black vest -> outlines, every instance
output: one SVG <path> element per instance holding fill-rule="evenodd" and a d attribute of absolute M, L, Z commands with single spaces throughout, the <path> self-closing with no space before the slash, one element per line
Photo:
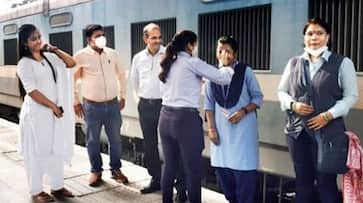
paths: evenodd
<path fill-rule="evenodd" d="M 344 58 L 345 57 L 332 53 L 327 61 L 324 62 L 322 66 L 317 72 L 311 80 L 313 99 L 308 96 L 307 88 L 304 83 L 305 79 L 304 72 L 304 63 L 307 63 L 305 59 L 296 57 L 291 60 L 291 71 L 289 81 L 290 87 L 289 85 L 288 93 L 292 96 L 295 101 L 310 104 L 312 104 L 315 110 L 312 115 L 306 116 L 301 116 L 293 112 L 289 111 L 287 113 L 286 123 L 284 131 L 286 135 L 292 136 L 297 139 L 304 129 L 309 135 L 314 135 L 314 131 L 310 130 L 306 125 L 306 121 L 319 114 L 326 111 L 335 105 L 336 101 L 341 99 L 343 96 L 342 90 L 339 86 L 338 80 L 339 74 L 339 68 Z M 332 120 L 323 128 L 320 131 L 322 135 L 344 134 L 345 129 L 345 125 L 342 117 L 340 117 Z"/>

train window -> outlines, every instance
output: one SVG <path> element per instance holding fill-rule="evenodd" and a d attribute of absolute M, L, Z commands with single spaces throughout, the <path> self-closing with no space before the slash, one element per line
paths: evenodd
<path fill-rule="evenodd" d="M 239 43 L 238 58 L 241 62 L 249 64 L 256 70 L 270 70 L 270 45 L 271 23 L 271 4 L 258 6 L 217 12 L 202 14 L 199 15 L 198 27 L 199 41 L 199 48 L 198 52 L 200 57 L 210 63 L 214 64 L 217 62 L 215 54 L 216 42 L 221 35 L 232 35 Z"/>
<path fill-rule="evenodd" d="M 52 27 L 56 27 L 67 26 L 72 24 L 73 18 L 72 13 L 68 12 L 63 13 L 57 14 L 50 16 L 49 21 L 50 26 Z"/>
<path fill-rule="evenodd" d="M 49 42 L 53 45 L 57 46 L 58 47 L 64 51 L 71 55 L 73 55 L 73 50 L 72 35 L 72 31 L 66 31 L 68 32 L 50 33 L 49 36 Z"/>
<path fill-rule="evenodd" d="M 18 29 L 17 24 L 6 24 L 8 25 L 4 25 L 3 28 L 3 33 L 6 35 L 16 34 Z"/>
<path fill-rule="evenodd" d="M 107 42 L 106 46 L 111 48 L 115 49 L 114 30 L 114 26 L 104 26 L 105 36 L 107 40 Z M 83 46 L 86 47 L 87 45 L 87 40 L 85 36 L 85 29 L 83 29 Z"/>
<path fill-rule="evenodd" d="M 145 44 L 143 40 L 143 30 L 144 26 L 152 22 L 157 24 L 160 26 L 163 39 L 163 44 L 166 45 L 172 38 L 176 31 L 176 18 L 169 18 L 167 19 L 163 19 L 148 21 L 132 23 L 131 26 L 131 51 L 132 57 L 137 53 L 142 50 L 145 49 Z"/>
<path fill-rule="evenodd" d="M 16 65 L 17 63 L 18 58 L 17 53 L 17 39 L 15 38 L 13 39 L 8 39 L 4 40 L 4 65 Z"/>
<path fill-rule="evenodd" d="M 309 0 L 309 18 L 318 17 L 326 21 L 331 25 L 330 48 L 335 52 L 351 58 L 354 63 L 356 67 L 356 70 L 362 72 L 363 70 L 363 1 L 359 0 L 349 0 L 351 1 L 341 0 L 328 1 L 324 0 Z"/>

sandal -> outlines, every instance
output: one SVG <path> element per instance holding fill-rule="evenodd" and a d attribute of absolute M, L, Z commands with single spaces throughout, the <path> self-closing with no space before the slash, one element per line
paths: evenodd
<path fill-rule="evenodd" d="M 58 190 L 53 190 L 52 189 L 51 194 L 58 199 L 68 198 L 72 198 L 75 196 L 70 191 L 64 188 L 62 188 Z"/>
<path fill-rule="evenodd" d="M 47 193 L 43 192 L 40 193 L 32 196 L 32 197 L 35 202 L 53 202 L 55 201 L 54 198 Z"/>

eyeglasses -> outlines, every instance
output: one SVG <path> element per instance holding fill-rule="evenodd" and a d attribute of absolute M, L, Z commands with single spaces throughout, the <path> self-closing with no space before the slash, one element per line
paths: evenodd
<path fill-rule="evenodd" d="M 326 32 L 322 31 L 309 31 L 305 33 L 305 36 L 309 36 L 310 37 L 314 35 L 314 34 L 318 36 L 322 36 L 326 34 Z"/>
<path fill-rule="evenodd" d="M 162 40 L 162 36 L 154 36 L 149 38 L 152 40 Z"/>

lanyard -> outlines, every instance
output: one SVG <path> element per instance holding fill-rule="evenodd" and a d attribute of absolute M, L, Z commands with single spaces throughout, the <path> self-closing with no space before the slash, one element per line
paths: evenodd
<path fill-rule="evenodd" d="M 222 89 L 222 93 L 224 104 L 224 108 L 226 108 L 226 105 L 230 89 L 230 84 L 223 86 Z M 227 88 L 224 87 L 228 86 L 227 87 Z"/>

